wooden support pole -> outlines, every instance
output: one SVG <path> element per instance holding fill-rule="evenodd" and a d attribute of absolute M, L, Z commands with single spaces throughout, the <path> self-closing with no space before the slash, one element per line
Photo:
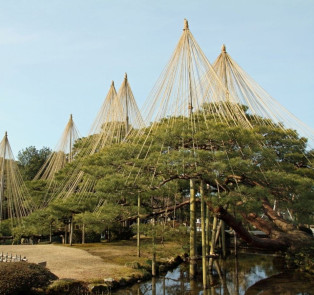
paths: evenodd
<path fill-rule="evenodd" d="M 239 291 L 239 279 L 238 264 L 238 259 L 236 255 L 234 259 L 235 265 L 235 272 L 234 270 L 235 277 L 235 281 L 234 279 L 235 284 L 235 288 L 236 294 L 240 294 Z"/>
<path fill-rule="evenodd" d="M 218 225 L 216 229 L 215 237 L 215 241 L 214 246 L 215 248 L 217 244 L 220 236 L 221 229 L 222 223 L 224 221 L 220 220 L 219 219 L 219 223 L 217 219 Z"/>
<path fill-rule="evenodd" d="M 212 233 L 211 240 L 210 255 L 213 255 L 215 252 L 215 243 L 217 227 L 217 218 L 215 215 L 213 221 Z M 212 271 L 213 263 L 213 259 L 214 258 L 210 257 L 209 262 L 209 267 L 210 271 Z"/>
<path fill-rule="evenodd" d="M 202 179 L 200 185 L 201 206 L 201 227 L 202 247 L 202 266 L 203 284 L 203 288 L 206 289 L 207 289 L 207 268 L 206 249 L 206 243 L 205 224 L 205 203 L 204 188 L 204 184 Z"/>
<path fill-rule="evenodd" d="M 236 258 L 237 256 L 237 235 L 235 231 L 236 230 L 233 230 L 234 234 L 234 254 Z M 233 207 L 234 215 L 235 219 L 236 218 L 236 214 L 235 207 Z"/>
<path fill-rule="evenodd" d="M 152 295 L 156 295 L 156 278 L 154 277 L 152 277 Z"/>
<path fill-rule="evenodd" d="M 141 256 L 140 249 L 140 210 L 141 202 L 140 195 L 138 195 L 138 209 L 137 226 L 137 256 L 139 257 Z"/>
<path fill-rule="evenodd" d="M 153 247 L 152 264 L 152 276 L 155 277 L 156 275 L 156 248 L 155 237 L 156 233 L 155 228 L 155 218 L 153 218 L 153 229 L 152 233 L 153 231 L 152 239 Z"/>
<path fill-rule="evenodd" d="M 195 259 L 197 254 L 196 243 L 196 211 L 195 192 L 195 181 L 192 179 L 190 179 L 190 278 L 194 278 L 196 275 L 196 263 Z"/>
<path fill-rule="evenodd" d="M 223 221 L 222 220 L 221 229 L 221 236 L 222 252 L 222 257 L 225 259 L 227 255 L 226 244 L 225 226 L 225 222 Z"/>
<path fill-rule="evenodd" d="M 8 141 L 7 136 L 7 132 L 5 132 L 5 138 L 4 149 L 4 153 L 2 156 L 2 164 L 0 176 L 0 213 L 0 224 L 2 220 L 6 218 L 6 217 L 3 211 L 4 192 L 4 178 L 5 162 L 7 146 Z"/>
<path fill-rule="evenodd" d="M 126 137 L 129 131 L 129 118 L 128 113 L 129 115 L 128 101 L 129 97 L 128 92 L 128 86 L 127 75 L 125 72 L 125 81 L 124 79 L 125 87 L 125 136 L 123 137 Z"/>
<path fill-rule="evenodd" d="M 64 240 L 64 244 L 67 244 L 68 238 L 68 223 L 66 223 L 65 226 L 65 231 Z"/>
<path fill-rule="evenodd" d="M 82 244 L 85 244 L 85 225 L 83 222 L 82 227 Z"/>
<path fill-rule="evenodd" d="M 210 235 L 210 213 L 209 208 L 210 207 L 206 206 L 206 224 L 205 228 L 206 236 L 206 256 L 210 255 L 209 254 Z"/>
<path fill-rule="evenodd" d="M 49 237 L 49 243 L 52 243 L 52 220 L 50 223 Z"/>
<path fill-rule="evenodd" d="M 74 221 L 73 223 L 74 219 L 73 221 L 74 217 L 73 219 L 73 213 L 71 217 L 70 228 L 70 236 L 69 240 L 70 246 L 72 246 L 73 240 L 73 225 Z"/>

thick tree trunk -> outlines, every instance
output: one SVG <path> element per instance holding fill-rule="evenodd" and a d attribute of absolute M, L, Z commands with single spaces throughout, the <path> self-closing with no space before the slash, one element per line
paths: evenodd
<path fill-rule="evenodd" d="M 259 248 L 277 250 L 285 250 L 291 247 L 291 248 L 300 246 L 305 245 L 311 241 L 313 241 L 313 237 L 304 232 L 297 229 L 287 222 L 283 220 L 279 220 L 272 215 L 279 225 L 280 222 L 282 228 L 289 229 L 287 232 L 283 232 L 275 226 L 276 224 L 262 219 L 255 214 L 251 213 L 252 214 L 246 215 L 242 214 L 243 218 L 258 229 L 266 233 L 270 238 L 259 238 L 250 234 L 243 226 L 241 222 L 237 220 L 222 207 L 217 208 L 211 208 L 218 218 L 226 222 L 229 226 L 233 228 L 240 238 L 252 246 Z M 266 205 L 266 209 L 269 214 L 273 214 L 274 213 L 271 207 L 267 206 Z"/>

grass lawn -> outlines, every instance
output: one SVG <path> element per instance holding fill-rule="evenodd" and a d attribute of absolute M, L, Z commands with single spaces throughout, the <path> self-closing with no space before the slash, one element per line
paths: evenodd
<path fill-rule="evenodd" d="M 119 242 L 110 242 L 86 244 L 75 244 L 74 247 L 80 249 L 84 250 L 91 254 L 102 258 L 106 262 L 120 265 L 124 265 L 128 263 L 137 262 L 142 265 L 146 264 L 148 260 L 151 260 L 152 256 L 152 242 L 150 238 L 145 238 L 141 240 L 141 257 L 137 257 L 137 252 L 136 239 L 117 241 Z M 156 260 L 164 262 L 178 255 L 183 255 L 184 251 L 181 246 L 176 243 L 172 242 L 166 242 L 162 245 L 160 242 L 156 244 Z"/>
<path fill-rule="evenodd" d="M 18 254 L 26 257 L 29 262 L 37 263 L 46 261 L 48 269 L 60 278 L 68 278 L 92 282 L 102 282 L 107 278 L 119 279 L 134 276 L 140 278 L 144 272 L 133 265 L 139 265 L 148 267 L 152 256 L 152 246 L 151 239 L 145 238 L 142 240 L 141 257 L 137 257 L 136 239 L 124 241 L 87 244 L 74 244 L 73 246 L 57 244 L 47 245 L 40 244 L 38 245 L 0 245 L 0 252 Z M 165 242 L 164 245 L 157 244 L 156 248 L 157 256 L 157 261 L 165 261 L 184 253 L 181 246 L 173 242 Z"/>

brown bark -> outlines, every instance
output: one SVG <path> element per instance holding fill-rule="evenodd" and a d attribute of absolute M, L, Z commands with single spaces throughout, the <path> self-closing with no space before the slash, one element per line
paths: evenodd
<path fill-rule="evenodd" d="M 259 238 L 250 234 L 244 227 L 241 222 L 237 220 L 223 208 L 221 207 L 217 207 L 219 208 L 212 208 L 212 211 L 216 214 L 218 218 L 226 222 L 226 224 L 233 228 L 240 238 L 249 244 L 249 245 L 260 248 L 264 248 L 276 250 L 284 250 L 288 248 L 288 246 L 285 241 L 281 239 Z"/>
<path fill-rule="evenodd" d="M 257 216 L 257 214 L 253 213 L 246 215 L 243 213 L 241 213 L 241 216 L 247 221 L 251 224 L 258 229 L 262 231 L 267 235 L 270 235 L 273 229 L 273 225 L 269 222 L 271 221 L 267 221 Z"/>
<path fill-rule="evenodd" d="M 259 238 L 252 235 L 245 229 L 240 221 L 238 221 L 222 207 L 212 208 L 210 209 L 216 214 L 218 218 L 223 220 L 231 227 L 235 230 L 239 237 L 250 245 L 255 247 L 267 249 L 278 250 L 285 250 L 289 248 L 293 248 L 300 247 L 309 243 L 313 241 L 313 237 L 306 233 L 293 227 L 293 229 L 290 229 L 291 227 L 289 223 L 281 219 L 280 224 L 286 224 L 283 228 L 289 228 L 289 231 L 283 232 L 281 228 L 277 227 L 276 223 L 262 219 L 255 214 L 251 213 L 247 215 L 241 214 L 243 218 L 258 229 L 266 233 L 270 238 Z M 267 206 L 267 210 L 269 209 Z"/>
<path fill-rule="evenodd" d="M 297 230 L 295 226 L 292 224 L 286 221 L 281 217 L 274 211 L 266 198 L 265 197 L 262 201 L 262 205 L 265 213 L 270 220 L 279 228 L 283 231 L 286 232 Z"/>

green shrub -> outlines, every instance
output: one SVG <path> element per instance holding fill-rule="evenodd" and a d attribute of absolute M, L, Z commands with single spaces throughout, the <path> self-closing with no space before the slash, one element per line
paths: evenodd
<path fill-rule="evenodd" d="M 48 288 L 45 293 L 45 294 L 50 295 L 80 295 L 84 294 L 85 295 L 90 294 L 87 287 L 85 283 L 72 279 L 62 279 L 60 280 L 54 281 Z"/>
<path fill-rule="evenodd" d="M 0 294 L 5 295 L 32 294 L 36 294 L 34 289 L 40 288 L 44 288 L 48 286 L 52 281 L 58 279 L 54 274 L 44 267 L 36 264 L 23 262 L 14 262 L 10 263 L 0 263 Z"/>

